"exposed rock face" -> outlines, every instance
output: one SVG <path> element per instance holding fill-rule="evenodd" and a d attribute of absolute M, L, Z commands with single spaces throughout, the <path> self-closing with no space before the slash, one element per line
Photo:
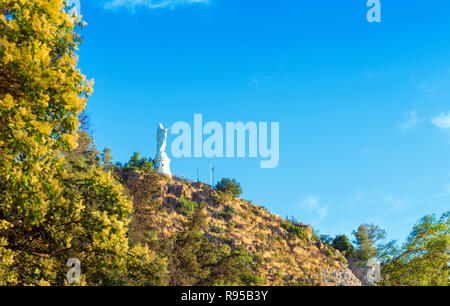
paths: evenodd
<path fill-rule="evenodd" d="M 257 272 L 265 281 L 265 285 L 336 285 L 353 286 L 361 284 L 349 269 L 345 260 L 340 254 L 329 254 L 326 246 L 312 240 L 313 229 L 308 225 L 300 225 L 306 230 L 308 237 L 307 241 L 294 237 L 282 227 L 285 220 L 261 207 L 239 198 L 219 194 L 209 186 L 202 183 L 194 183 L 174 177 L 172 179 L 160 176 L 141 175 L 137 173 L 123 175 L 127 186 L 134 198 L 134 214 L 131 226 L 131 238 L 139 241 L 147 232 L 155 230 L 155 223 L 159 224 L 167 237 L 183 229 L 186 217 L 178 211 L 178 204 L 181 197 L 199 203 L 204 202 L 209 215 L 208 222 L 210 227 L 205 233 L 209 240 L 218 244 L 227 244 L 230 248 L 243 247 L 255 256 L 258 262 Z M 148 209 L 149 205 L 149 198 L 161 204 L 164 209 L 162 214 L 155 216 Z"/>
<path fill-rule="evenodd" d="M 359 263 L 354 260 L 349 260 L 348 264 L 353 273 L 361 282 L 363 286 L 376 286 L 376 284 L 374 283 L 370 283 L 367 279 L 368 268 L 366 264 Z"/>
<path fill-rule="evenodd" d="M 360 286 L 362 285 L 361 281 L 357 278 L 349 268 L 345 267 L 338 270 L 332 270 L 325 268 L 322 271 L 322 279 L 323 285 L 328 286 Z"/>

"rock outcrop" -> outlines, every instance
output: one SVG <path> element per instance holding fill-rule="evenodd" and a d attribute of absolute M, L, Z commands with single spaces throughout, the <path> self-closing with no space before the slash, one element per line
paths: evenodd
<path fill-rule="evenodd" d="M 356 277 L 350 269 L 346 267 L 342 267 L 341 269 L 332 270 L 325 268 L 322 271 L 322 279 L 323 285 L 328 286 L 361 286 L 362 284 L 360 280 Z"/>

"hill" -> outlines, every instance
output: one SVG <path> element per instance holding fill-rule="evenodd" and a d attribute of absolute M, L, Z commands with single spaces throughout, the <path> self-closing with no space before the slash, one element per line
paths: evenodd
<path fill-rule="evenodd" d="M 215 247 L 244 248 L 255 260 L 256 264 L 252 269 L 263 282 L 257 284 L 272 285 L 334 285 L 353 286 L 362 284 L 349 269 L 346 259 L 337 251 L 333 252 L 316 239 L 312 227 L 298 223 L 293 223 L 269 212 L 265 208 L 231 195 L 215 191 L 211 186 L 198 182 L 193 182 L 175 177 L 171 178 L 153 173 L 142 173 L 135 171 L 124 171 L 121 176 L 123 181 L 133 198 L 134 210 L 130 231 L 130 240 L 134 243 L 138 242 L 150 244 L 156 239 L 163 240 L 184 230 L 188 220 L 188 216 L 203 203 L 207 225 L 202 232 Z"/>

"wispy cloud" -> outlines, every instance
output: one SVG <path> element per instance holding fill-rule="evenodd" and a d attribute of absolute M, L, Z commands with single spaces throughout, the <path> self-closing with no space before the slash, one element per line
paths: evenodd
<path fill-rule="evenodd" d="M 431 122 L 436 126 L 440 128 L 446 129 L 450 128 L 450 113 L 449 111 L 446 115 L 444 112 L 438 116 L 434 118 L 431 119 Z"/>
<path fill-rule="evenodd" d="M 308 196 L 307 198 L 300 202 L 300 207 L 308 213 L 313 213 L 317 218 L 314 223 L 318 223 L 324 220 L 325 218 L 328 214 L 328 206 L 322 205 L 319 198 L 315 196 Z"/>
<path fill-rule="evenodd" d="M 356 207 L 363 207 L 364 205 L 368 205 L 382 208 L 384 212 L 391 213 L 405 210 L 409 201 L 407 199 L 399 198 L 389 193 L 378 192 L 372 193 L 374 192 L 368 193 L 359 191 L 354 194 L 347 200 L 348 204 L 347 208 L 353 209 Z"/>
<path fill-rule="evenodd" d="M 420 121 L 416 112 L 415 110 L 411 111 L 405 115 L 405 120 L 401 123 L 398 125 L 399 129 L 403 131 L 407 131 L 412 129 L 417 126 Z"/>
<path fill-rule="evenodd" d="M 174 9 L 180 6 L 195 4 L 201 4 L 206 5 L 210 3 L 210 0 L 106 0 L 104 6 L 105 9 L 115 9 L 124 7 L 133 9 L 140 6 L 142 7 L 146 7 L 150 9 Z"/>
<path fill-rule="evenodd" d="M 446 183 L 444 187 L 444 192 L 440 193 L 442 194 L 437 195 L 438 198 L 441 198 L 450 196 L 450 183 Z"/>

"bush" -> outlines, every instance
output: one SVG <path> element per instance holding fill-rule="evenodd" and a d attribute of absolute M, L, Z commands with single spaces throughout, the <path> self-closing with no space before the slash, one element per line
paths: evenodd
<path fill-rule="evenodd" d="M 338 261 L 342 262 L 340 263 L 347 264 L 348 263 L 346 258 L 344 256 L 340 255 L 339 257 L 338 255 Z"/>
<path fill-rule="evenodd" d="M 291 237 L 297 237 L 305 241 L 308 241 L 308 237 L 305 229 L 302 227 L 289 223 L 283 223 L 282 226 L 284 229 L 290 233 Z"/>
<path fill-rule="evenodd" d="M 195 202 L 190 200 L 186 200 L 184 196 L 183 195 L 180 199 L 180 200 L 177 205 L 177 208 L 178 212 L 186 216 L 190 216 L 198 207 L 198 204 Z"/>
<path fill-rule="evenodd" d="M 220 227 L 216 225 L 215 225 L 211 226 L 211 227 L 210 231 L 214 233 L 223 233 L 224 230 Z"/>
<path fill-rule="evenodd" d="M 246 272 L 241 275 L 241 279 L 243 283 L 247 286 L 260 286 L 264 285 L 264 280 L 260 277 L 257 275 L 255 275 L 250 272 Z"/>
<path fill-rule="evenodd" d="M 228 205 L 224 208 L 223 212 L 229 213 L 232 214 L 236 214 L 237 212 L 235 208 L 229 205 Z"/>
<path fill-rule="evenodd" d="M 354 249 L 353 245 L 351 243 L 347 237 L 346 235 L 337 235 L 332 242 L 331 246 L 335 249 L 338 250 L 346 255 L 349 255 L 353 253 Z"/>
<path fill-rule="evenodd" d="M 230 192 L 225 192 L 225 193 L 221 191 L 217 191 L 217 193 L 218 194 L 214 195 L 214 200 L 218 203 L 222 205 L 224 205 L 228 203 L 233 200 L 234 197 L 233 196 Z"/>
<path fill-rule="evenodd" d="M 237 213 L 237 211 L 231 206 L 227 205 L 227 207 L 226 205 L 221 213 L 219 213 L 219 218 L 220 218 L 226 221 L 230 221 L 231 220 L 233 215 Z"/>
<path fill-rule="evenodd" d="M 222 179 L 216 186 L 215 189 L 224 193 L 230 193 L 234 196 L 239 196 L 242 194 L 242 190 L 240 185 L 235 179 L 223 178 Z"/>
<path fill-rule="evenodd" d="M 231 246 L 233 246 L 235 242 L 235 238 L 231 237 L 227 237 L 225 238 L 224 238 L 223 242 L 228 245 Z"/>

